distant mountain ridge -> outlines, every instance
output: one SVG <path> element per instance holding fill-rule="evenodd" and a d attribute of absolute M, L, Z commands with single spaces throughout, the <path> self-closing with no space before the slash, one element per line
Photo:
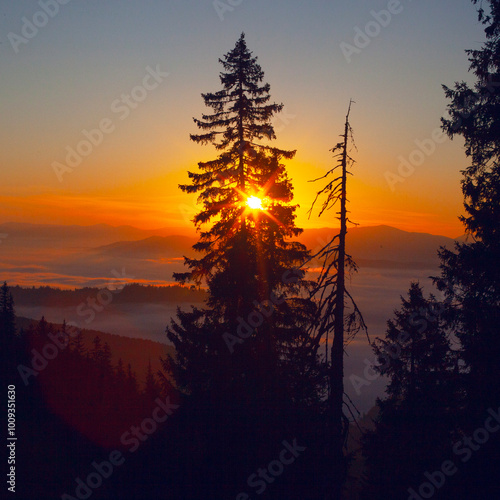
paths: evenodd
<path fill-rule="evenodd" d="M 0 264 L 2 271 L 0 279 L 25 286 L 42 285 L 68 287 L 104 286 L 114 281 L 117 273 L 131 278 L 124 281 L 160 285 L 173 283 L 173 273 L 185 271 L 183 256 L 192 257 L 197 255 L 192 247 L 198 236 L 177 233 L 177 228 L 163 228 L 156 230 L 144 230 L 128 226 L 111 226 L 104 224 L 88 226 L 77 226 L 6 223 L 0 225 L 0 232 L 8 235 L 1 241 Z M 408 232 L 387 226 L 369 226 L 350 228 L 347 235 L 347 250 L 360 267 L 384 269 L 422 269 L 437 270 L 439 263 L 437 252 L 441 245 L 452 249 L 456 240 L 444 236 Z M 331 228 L 306 229 L 299 239 L 315 254 L 339 230 Z M 309 262 L 309 268 L 318 267 L 319 262 Z"/>
<path fill-rule="evenodd" d="M 202 303 L 206 298 L 206 292 L 202 290 L 192 289 L 186 286 L 177 285 L 167 286 L 145 286 L 137 284 L 130 284 L 125 286 L 113 296 L 113 304 L 125 304 L 164 303 L 181 304 Z M 75 307 L 79 304 L 86 301 L 88 297 L 96 297 L 101 289 L 88 287 L 73 290 L 61 289 L 46 286 L 42 287 L 32 287 L 26 288 L 18 286 L 9 286 L 15 305 L 22 306 L 29 306 L 33 305 L 51 307 L 55 305 L 59 307 Z"/>
<path fill-rule="evenodd" d="M 448 237 L 423 233 L 412 233 L 387 226 L 374 226 L 349 229 L 347 237 L 347 244 L 348 252 L 356 261 L 360 265 L 371 267 L 396 267 L 433 268 L 437 266 L 439 261 L 437 254 L 438 249 L 442 246 L 452 249 L 456 241 Z M 132 242 L 118 242 L 94 249 L 95 255 L 111 258 L 135 258 L 148 259 L 171 258 L 186 256 L 195 256 L 191 246 L 198 240 L 187 236 L 155 236 Z M 299 239 L 303 243 L 311 250 L 313 254 L 323 246 L 336 234 L 334 230 L 329 228 L 305 230 Z"/>
<path fill-rule="evenodd" d="M 61 242 L 82 243 L 88 247 L 110 244 L 119 241 L 133 241 L 147 238 L 153 236 L 168 236 L 177 235 L 184 236 L 195 233 L 192 229 L 186 228 L 160 228 L 152 230 L 141 229 L 128 225 L 114 226 L 102 223 L 87 226 L 77 225 L 35 224 L 27 223 L 7 222 L 0 225 L 0 233 L 7 234 L 6 243 L 13 240 L 20 239 L 36 239 L 38 243 L 51 242 Z"/>
<path fill-rule="evenodd" d="M 397 268 L 403 267 L 424 268 L 433 268 L 438 266 L 439 262 L 437 251 L 442 245 L 452 250 L 456 240 L 444 236 L 413 232 L 408 232 L 388 226 L 382 225 L 380 226 L 354 227 L 348 230 L 346 241 L 347 251 L 354 259 L 359 266 L 388 268 L 392 264 Z M 300 239 L 303 243 L 315 253 L 335 235 L 336 231 L 332 229 L 324 228 L 322 229 L 310 229 L 305 231 Z"/>
<path fill-rule="evenodd" d="M 163 257 L 174 258 L 182 256 L 192 252 L 191 246 L 196 242 L 196 239 L 188 236 L 173 235 L 171 236 L 151 236 L 147 238 L 134 241 L 122 242 L 117 242 L 103 246 L 94 249 L 95 252 L 102 255 L 129 256 L 133 256 L 139 258 L 159 258 Z"/>

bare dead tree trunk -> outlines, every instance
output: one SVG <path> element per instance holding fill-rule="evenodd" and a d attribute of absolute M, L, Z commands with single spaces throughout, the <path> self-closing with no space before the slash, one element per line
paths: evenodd
<path fill-rule="evenodd" d="M 351 338 L 361 329 L 367 329 L 360 311 L 345 286 L 346 270 L 356 271 L 357 267 L 350 256 L 346 252 L 346 240 L 348 216 L 347 203 L 347 181 L 348 167 L 355 162 L 349 155 L 349 139 L 353 136 L 349 121 L 352 100 L 346 116 L 344 132 L 341 136 L 342 140 L 332 150 L 338 163 L 317 181 L 335 175 L 317 194 L 312 206 L 310 214 L 320 197 L 325 196 L 319 215 L 340 203 L 340 209 L 337 213 L 341 231 L 313 257 L 322 260 L 322 270 L 311 293 L 317 302 L 318 309 L 317 318 L 311 329 L 311 346 L 318 348 L 321 342 L 326 342 L 325 355 L 325 364 L 328 390 L 327 395 L 325 442 L 325 471 L 323 500 L 341 500 L 342 488 L 346 473 L 346 461 L 344 455 L 344 448 L 349 422 L 344 413 L 344 345 L 346 337 Z M 345 302 L 348 298 L 353 310 L 347 313 Z M 330 354 L 328 343 L 330 332 L 333 337 Z"/>
<path fill-rule="evenodd" d="M 330 495 L 326 495 L 328 500 L 340 500 L 345 469 L 345 462 L 343 450 L 344 438 L 344 418 L 343 407 L 344 385 L 343 379 L 344 375 L 344 331 L 345 269 L 347 220 L 346 195 L 347 173 L 347 149 L 348 145 L 350 104 L 346 119 L 343 140 L 341 164 L 342 170 L 340 200 L 340 230 L 338 246 L 336 292 L 334 314 L 334 333 L 331 351 L 331 362 L 329 375 L 331 392 L 329 396 L 329 408 L 331 415 L 331 427 L 332 431 L 331 442 L 333 472 L 332 477 Z"/>

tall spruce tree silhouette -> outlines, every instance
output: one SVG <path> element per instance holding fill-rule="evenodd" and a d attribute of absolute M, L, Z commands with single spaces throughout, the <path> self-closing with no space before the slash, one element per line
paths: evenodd
<path fill-rule="evenodd" d="M 463 376 L 465 380 L 461 430 L 464 434 L 472 432 L 483 423 L 489 411 L 497 410 L 500 405 L 500 385 L 492 382 L 500 379 L 500 336 L 497 331 L 500 320 L 500 79 L 500 2 L 496 0 L 482 1 L 472 0 L 473 4 L 478 5 L 478 17 L 485 27 L 486 41 L 479 49 L 467 51 L 471 71 L 477 79 L 472 87 L 464 82 L 456 83 L 453 89 L 444 86 L 445 94 L 450 100 L 448 107 L 449 117 L 443 119 L 443 129 L 451 138 L 462 136 L 465 141 L 465 152 L 471 164 L 463 171 L 462 188 L 465 212 L 461 218 L 471 242 L 457 243 L 454 250 L 440 249 L 441 273 L 435 280 L 437 287 L 446 294 L 449 303 L 450 323 L 461 343 L 463 361 L 465 365 Z M 485 498 L 498 498 L 500 487 L 496 478 L 500 462 L 500 439 L 494 434 L 489 442 L 479 451 L 457 481 L 456 491 L 463 495 Z"/>
<path fill-rule="evenodd" d="M 213 112 L 193 121 L 204 133 L 190 136 L 197 143 L 213 145 L 220 153 L 216 159 L 199 163 L 200 172 L 188 172 L 191 183 L 179 187 L 186 193 L 197 193 L 202 209 L 193 219 L 201 237 L 194 247 L 203 257 L 192 259 L 184 258 L 190 272 L 176 274 L 174 278 L 183 283 L 190 281 L 208 286 L 207 308 L 194 308 L 189 312 L 178 310 L 177 317 L 167 329 L 167 336 L 175 346 L 176 356 L 163 364 L 173 375 L 178 387 L 191 397 L 191 401 L 205 401 L 206 419 L 212 423 L 202 438 L 214 454 L 214 475 L 226 468 L 225 477 L 220 477 L 222 495 L 236 495 L 234 484 L 247 479 L 230 470 L 237 462 L 240 468 L 255 466 L 259 459 L 272 459 L 272 451 L 284 439 L 293 420 L 293 409 L 309 407 L 320 399 L 321 381 L 317 373 L 317 359 L 308 346 L 307 327 L 315 308 L 305 292 L 304 272 L 298 268 L 309 255 L 303 244 L 291 240 L 303 231 L 295 226 L 295 207 L 292 203 L 292 187 L 282 160 L 293 158 L 295 152 L 274 147 L 271 140 L 276 139 L 271 119 L 284 105 L 270 102 L 270 85 L 261 83 L 265 74 L 249 50 L 243 33 L 234 48 L 219 60 L 225 70 L 219 75 L 223 90 L 202 94 L 205 103 Z M 221 466 L 222 454 L 226 463 Z"/>
<path fill-rule="evenodd" d="M 460 217 L 473 242 L 456 244 L 455 251 L 441 250 L 441 278 L 436 280 L 439 288 L 447 294 L 453 306 L 457 328 L 457 334 L 463 346 L 464 359 L 470 369 L 469 377 L 468 400 L 471 411 L 479 415 L 491 406 L 500 404 L 500 389 L 497 383 L 493 388 L 490 382 L 500 377 L 500 337 L 497 332 L 500 318 L 500 203 L 500 1 L 489 1 L 488 13 L 482 7 L 484 3 L 473 0 L 474 5 L 480 3 L 479 19 L 485 26 L 486 42 L 480 49 L 467 51 L 471 70 L 478 79 L 472 88 L 464 82 L 456 83 L 453 89 L 444 86 L 446 95 L 451 101 L 448 107 L 450 117 L 443 120 L 443 128 L 450 137 L 461 136 L 465 139 L 465 152 L 471 163 L 463 172 L 462 188 L 466 215 Z"/>

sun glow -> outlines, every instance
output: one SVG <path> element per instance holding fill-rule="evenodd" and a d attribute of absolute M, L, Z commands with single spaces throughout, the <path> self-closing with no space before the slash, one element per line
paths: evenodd
<path fill-rule="evenodd" d="M 251 196 L 247 198 L 246 204 L 247 204 L 249 208 L 256 210 L 263 210 L 262 201 L 261 199 L 255 196 Z"/>

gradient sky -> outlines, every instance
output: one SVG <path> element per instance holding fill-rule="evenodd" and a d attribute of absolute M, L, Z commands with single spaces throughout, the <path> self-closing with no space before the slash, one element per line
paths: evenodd
<path fill-rule="evenodd" d="M 0 221 L 89 224 L 102 222 L 147 228 L 185 226 L 194 213 L 194 198 L 180 192 L 176 185 L 187 180 L 186 170 L 196 169 L 197 162 L 214 158 L 214 150 L 190 142 L 188 134 L 198 132 L 191 118 L 205 112 L 200 93 L 220 90 L 218 59 L 232 48 L 243 30 L 249 47 L 258 57 L 274 101 L 285 103 L 285 117 L 276 119 L 277 147 L 297 150 L 296 158 L 288 163 L 300 209 L 298 223 L 303 227 L 334 225 L 334 213 L 308 221 L 306 215 L 316 188 L 306 181 L 323 174 L 333 164 L 329 149 L 339 140 L 349 99 L 356 100 L 351 116 L 358 152 L 352 152 L 358 162 L 349 181 L 351 218 L 362 225 L 385 224 L 412 231 L 423 231 L 455 237 L 464 232 L 457 218 L 462 210 L 459 171 L 467 166 L 462 140 L 433 143 L 435 153 L 422 155 L 413 173 L 390 187 L 385 173 L 396 173 L 401 159 L 418 158 L 416 140 L 431 139 L 447 109 L 441 85 L 464 79 L 471 82 L 465 49 L 478 48 L 485 38 L 470 0 L 401 0 L 399 12 L 348 63 L 340 45 L 353 42 L 356 26 L 363 30 L 375 12 L 388 8 L 388 0 L 301 1 L 295 0 L 232 0 L 232 10 L 226 10 L 221 21 L 212 0 L 145 0 L 140 2 L 112 0 L 70 0 L 28 41 L 12 47 L 13 34 L 21 36 L 25 18 L 44 24 L 39 1 L 18 0 L 0 3 L 1 121 Z M 53 162 L 65 163 L 66 147 L 75 148 L 84 137 L 81 131 L 95 129 L 103 119 L 109 119 L 113 129 L 73 171 L 63 174 L 61 183 L 53 170 Z M 170 73 L 122 121 L 122 114 L 112 110 L 113 102 L 142 82 L 148 67 Z"/>

